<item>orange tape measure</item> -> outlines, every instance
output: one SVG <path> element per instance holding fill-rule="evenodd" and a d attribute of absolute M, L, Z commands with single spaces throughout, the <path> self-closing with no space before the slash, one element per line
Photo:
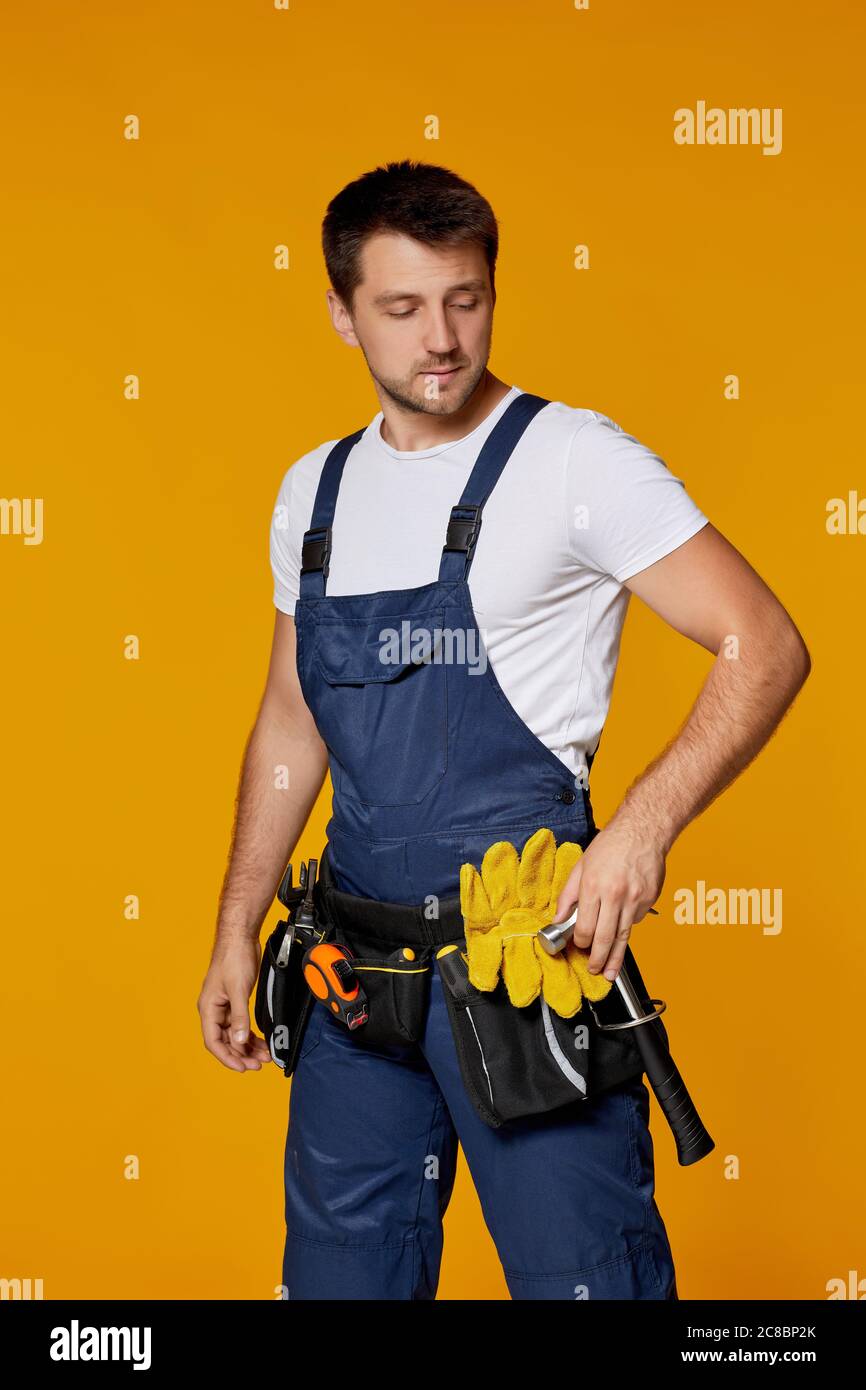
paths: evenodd
<path fill-rule="evenodd" d="M 368 1021 L 368 999 L 351 964 L 352 956 L 347 947 L 333 943 L 317 943 L 305 952 L 302 963 L 303 975 L 313 995 L 327 1006 L 331 1013 L 340 1018 L 351 1031 Z"/>

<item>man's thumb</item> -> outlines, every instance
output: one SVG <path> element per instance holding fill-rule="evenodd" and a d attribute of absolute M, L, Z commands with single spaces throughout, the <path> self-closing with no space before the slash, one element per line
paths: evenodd
<path fill-rule="evenodd" d="M 240 996 L 231 999 L 231 1041 L 240 1044 L 246 1043 L 249 1033 L 249 1017 L 248 1002 Z"/>

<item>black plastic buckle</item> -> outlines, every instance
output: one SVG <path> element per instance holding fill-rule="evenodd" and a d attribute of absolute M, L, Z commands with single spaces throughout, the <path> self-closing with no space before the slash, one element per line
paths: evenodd
<path fill-rule="evenodd" d="M 305 533 L 302 548 L 301 574 L 321 571 L 326 578 L 329 573 L 328 561 L 331 553 L 331 527 L 310 530 Z"/>
<path fill-rule="evenodd" d="M 446 535 L 444 550 L 470 553 L 474 549 L 481 526 L 481 507 L 476 505 L 464 506 L 458 505 L 452 508 Z M 469 512 L 469 516 L 458 514 Z"/>

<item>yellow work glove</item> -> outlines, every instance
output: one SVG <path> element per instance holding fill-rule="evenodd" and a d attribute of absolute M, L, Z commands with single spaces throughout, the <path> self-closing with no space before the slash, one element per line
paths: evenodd
<path fill-rule="evenodd" d="M 541 827 L 526 843 L 520 858 L 514 845 L 504 840 L 490 846 L 483 857 L 480 875 L 472 863 L 463 863 L 460 875 L 461 911 L 464 919 L 469 981 L 480 991 L 493 991 L 501 972 L 512 1005 L 525 1007 L 541 994 L 552 1010 L 567 1019 L 580 1010 L 583 994 L 592 1002 L 605 998 L 613 983 L 587 969 L 589 954 L 570 941 L 562 952 L 552 957 L 535 938 L 539 929 L 550 924 L 556 911 L 558 897 L 583 851 L 578 844 L 566 841 L 557 848 L 552 831 Z"/>

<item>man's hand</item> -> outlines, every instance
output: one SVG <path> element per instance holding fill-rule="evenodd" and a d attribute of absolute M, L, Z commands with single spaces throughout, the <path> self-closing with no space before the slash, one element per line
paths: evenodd
<path fill-rule="evenodd" d="M 665 857 L 662 846 L 623 817 L 616 817 L 596 835 L 569 876 L 559 897 L 554 923 L 564 922 L 578 906 L 578 915 L 573 934 L 573 943 L 585 951 L 591 947 L 588 963 L 590 973 L 603 972 L 605 978 L 613 981 L 621 968 L 632 926 L 643 918 L 659 896 L 665 877 Z"/>
<path fill-rule="evenodd" d="M 249 1021 L 249 1001 L 256 983 L 261 956 L 261 947 L 258 939 L 233 938 L 217 942 L 197 1003 L 205 1046 L 225 1067 L 236 1071 L 259 1070 L 262 1063 L 272 1060 L 265 1040 L 251 1031 Z"/>

